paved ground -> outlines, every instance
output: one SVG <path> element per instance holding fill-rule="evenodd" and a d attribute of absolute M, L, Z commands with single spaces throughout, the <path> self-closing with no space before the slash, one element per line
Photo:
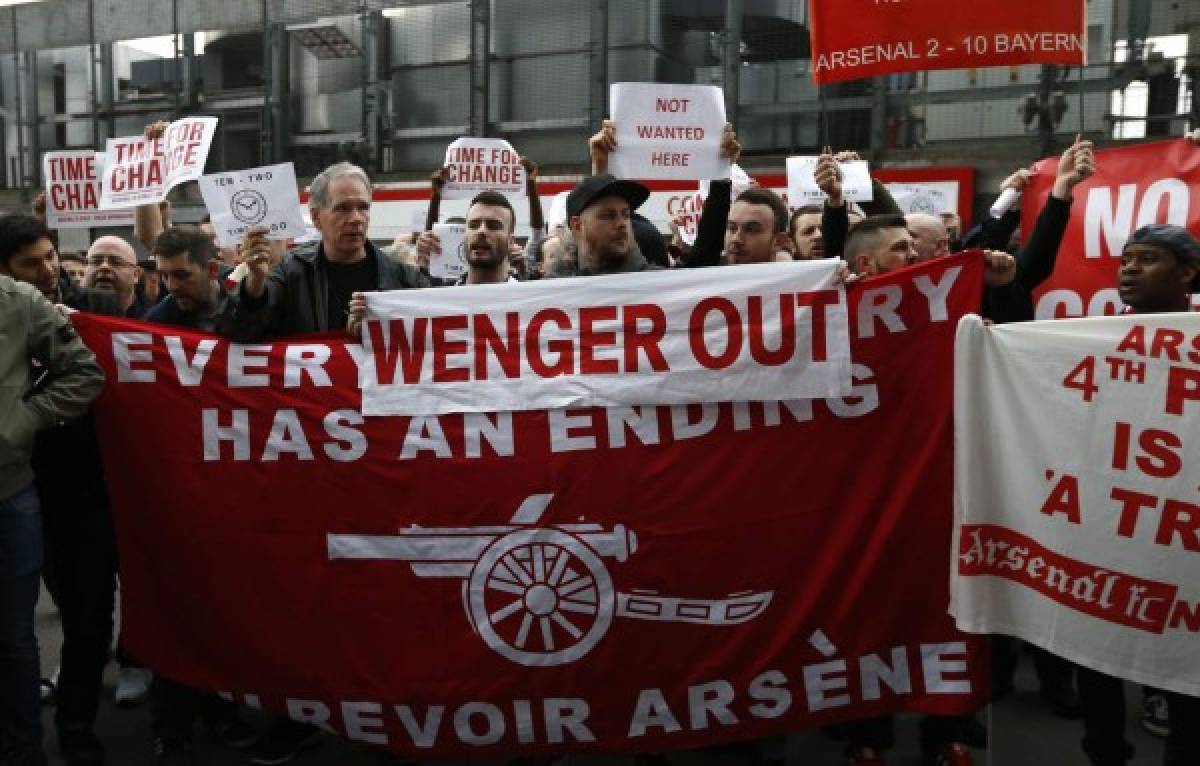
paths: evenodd
<path fill-rule="evenodd" d="M 974 752 L 977 766 L 1088 766 L 1079 748 L 1080 723 L 1056 718 L 1046 710 L 1036 692 L 1036 683 L 1029 662 L 1022 662 L 1017 679 L 1017 692 L 981 715 L 981 721 L 990 717 L 991 748 Z M 108 688 L 95 730 L 108 750 L 110 766 L 148 766 L 152 763 L 148 708 L 144 706 L 130 710 L 118 709 L 112 703 L 111 686 L 115 681 L 115 667 L 109 666 Z M 297 766 L 370 766 L 395 762 L 381 754 L 330 738 L 292 762 Z M 841 746 L 818 732 L 805 732 L 789 736 L 784 744 L 788 766 L 834 766 L 841 763 Z M 1145 732 L 1136 718 L 1140 713 L 1140 691 L 1127 687 L 1129 716 L 1127 734 L 1138 750 L 1132 766 L 1160 766 L 1163 743 Z M 42 664 L 47 676 L 56 664 L 61 639 L 58 618 L 44 591 L 38 610 L 38 631 L 42 646 Z M 889 754 L 889 764 L 896 766 L 917 766 L 920 762 L 915 717 L 904 717 L 897 723 L 898 746 Z M 215 745 L 200 736 L 197 741 L 198 753 L 197 763 L 206 766 L 241 766 L 247 762 L 242 755 Z M 729 756 L 682 753 L 668 756 L 672 766 L 734 766 L 742 761 Z M 627 766 L 631 759 L 612 757 L 570 757 L 569 766 Z M 62 765 L 54 738 L 52 720 L 53 710 L 46 708 L 47 748 L 53 766 Z"/>

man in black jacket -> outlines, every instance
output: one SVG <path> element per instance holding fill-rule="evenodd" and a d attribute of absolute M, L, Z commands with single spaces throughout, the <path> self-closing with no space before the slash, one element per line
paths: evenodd
<path fill-rule="evenodd" d="M 262 229 L 251 230 L 244 239 L 240 251 L 249 269 L 236 291 L 226 299 L 216 319 L 217 331 L 236 341 L 249 342 L 347 328 L 352 298 L 355 293 L 431 286 L 429 280 L 413 267 L 387 258 L 367 238 L 372 192 L 369 178 L 361 168 L 345 162 L 332 165 L 312 180 L 309 203 L 311 218 L 322 239 L 318 243 L 298 248 L 279 265 L 270 269 L 271 245 Z M 282 718 L 263 736 L 249 762 L 262 766 L 287 763 L 317 740 L 321 729 Z"/>
<path fill-rule="evenodd" d="M 42 574 L 61 614 L 63 639 L 55 718 L 60 750 L 69 766 L 103 763 L 104 751 L 92 732 L 112 637 L 117 558 L 109 499 L 92 415 L 40 432 L 36 438 L 32 462 L 42 513 L 46 542 L 46 561 Z M 32 215 L 12 214 L 0 218 L 0 273 L 37 287 L 50 302 L 81 311 L 121 317 L 116 292 L 79 287 L 60 272 L 56 247 L 42 220 Z M 70 481 L 64 481 L 64 470 L 70 466 Z"/>
<path fill-rule="evenodd" d="M 349 303 L 353 292 L 429 287 L 429 280 L 414 268 L 385 257 L 367 238 L 371 201 L 371 183 L 360 167 L 344 162 L 333 165 L 314 178 L 310 190 L 310 211 L 314 226 L 322 233 L 320 242 L 298 248 L 275 269 L 269 270 L 270 244 L 264 231 L 252 230 L 243 241 L 242 254 L 249 271 L 231 298 L 218 324 L 229 337 L 240 342 L 254 342 L 267 339 L 346 328 Z"/>

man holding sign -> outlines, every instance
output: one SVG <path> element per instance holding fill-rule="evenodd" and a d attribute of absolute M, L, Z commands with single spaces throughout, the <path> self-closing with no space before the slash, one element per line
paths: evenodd
<path fill-rule="evenodd" d="M 291 257 L 270 272 L 271 245 L 262 229 L 252 230 L 242 244 L 248 272 L 222 313 L 228 321 L 230 337 L 241 342 L 346 328 L 351 295 L 356 292 L 428 287 L 430 282 L 414 268 L 385 257 L 367 238 L 371 201 L 371 183 L 360 167 L 344 162 L 333 165 L 314 178 L 310 190 L 310 212 L 315 228 L 322 234 L 319 242 L 297 248 Z"/>

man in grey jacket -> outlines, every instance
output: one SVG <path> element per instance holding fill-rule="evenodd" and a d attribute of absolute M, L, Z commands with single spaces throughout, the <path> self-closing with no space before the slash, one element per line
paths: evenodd
<path fill-rule="evenodd" d="M 93 354 L 84 346 L 68 320 L 31 285 L 0 275 L 0 412 L 5 413 L 0 423 L 0 680 L 0 730 L 5 738 L 0 743 L 0 758 L 4 763 L 37 766 L 44 763 L 40 702 L 40 667 L 34 621 L 43 551 L 42 525 L 30 461 L 36 432 L 84 414 L 100 392 L 105 380 Z M 32 395 L 27 397 L 37 366 L 48 371 L 48 382 Z"/>

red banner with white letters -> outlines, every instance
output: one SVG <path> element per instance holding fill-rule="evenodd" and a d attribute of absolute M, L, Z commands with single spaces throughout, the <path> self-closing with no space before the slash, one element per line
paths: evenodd
<path fill-rule="evenodd" d="M 976 254 L 961 254 L 871 279 L 848 289 L 854 386 L 847 398 L 363 418 L 357 381 L 366 356 L 359 345 L 335 334 L 242 346 L 188 330 L 80 315 L 75 322 L 110 376 L 96 413 L 117 520 L 122 565 L 123 637 L 130 652 L 167 677 L 316 724 L 355 739 L 426 757 L 476 757 L 592 751 L 659 751 L 753 738 L 904 709 L 952 715 L 977 709 L 987 697 L 980 641 L 957 632 L 947 614 L 952 482 L 951 427 L 952 352 L 956 320 L 979 305 L 983 269 Z"/>
<path fill-rule="evenodd" d="M 1184 226 L 1200 238 L 1200 148 L 1182 139 L 1095 151 L 1097 172 L 1074 188 L 1070 220 L 1057 256 L 1054 273 L 1035 294 L 1038 319 L 1116 314 L 1123 308 L 1116 289 L 1119 255 L 1130 235 L 1141 226 L 1152 223 L 1168 223 Z M 1027 239 L 1053 185 L 1058 165 L 1057 156 L 1034 163 L 1031 183 L 1025 192 L 1022 207 L 1022 233 Z"/>
<path fill-rule="evenodd" d="M 1079 65 L 1086 62 L 1085 0 L 1011 0 L 987 3 L 964 3 L 959 0 L 810 0 L 810 33 L 814 81 L 820 84 L 900 72 L 1044 63 Z"/>

